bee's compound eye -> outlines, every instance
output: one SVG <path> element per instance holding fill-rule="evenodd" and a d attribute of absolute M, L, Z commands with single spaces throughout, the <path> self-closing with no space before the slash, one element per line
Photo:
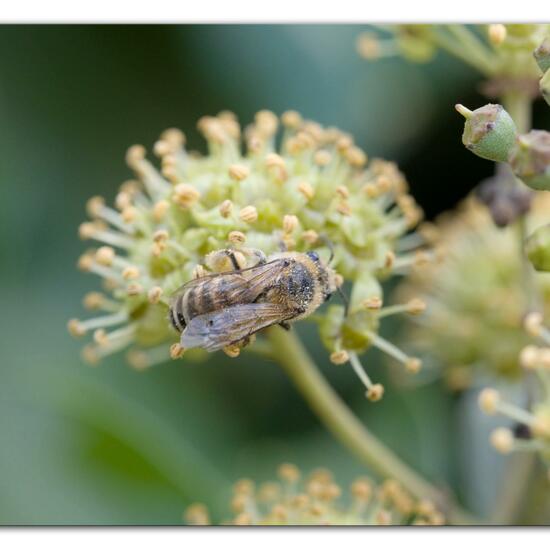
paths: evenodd
<path fill-rule="evenodd" d="M 306 253 L 306 254 L 309 258 L 316 262 L 319 262 L 320 259 L 318 254 L 314 251 L 310 251 Z"/>

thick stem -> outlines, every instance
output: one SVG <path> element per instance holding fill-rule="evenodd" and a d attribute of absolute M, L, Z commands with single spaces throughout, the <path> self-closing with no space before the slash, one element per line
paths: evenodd
<path fill-rule="evenodd" d="M 453 524 L 474 524 L 473 519 L 465 512 L 461 510 L 444 495 L 401 460 L 372 434 L 365 427 L 354 415 L 322 376 L 298 338 L 293 333 L 283 331 L 276 327 L 268 332 L 274 351 L 274 356 L 297 387 L 312 409 L 331 432 L 361 461 L 381 476 L 393 478 L 398 481 L 411 493 L 419 498 L 428 498 L 441 508 Z"/>

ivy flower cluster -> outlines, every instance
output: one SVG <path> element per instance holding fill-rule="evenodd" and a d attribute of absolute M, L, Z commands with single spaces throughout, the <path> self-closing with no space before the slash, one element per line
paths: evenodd
<path fill-rule="evenodd" d="M 427 304 L 426 314 L 408 327 L 406 337 L 443 367 L 445 377 L 453 389 L 460 389 L 469 386 L 476 374 L 488 374 L 494 378 L 518 379 L 522 374 L 516 360 L 522 348 L 529 343 L 528 337 L 521 328 L 526 309 L 525 291 L 518 283 L 522 276 L 522 265 L 518 260 L 521 244 L 517 237 L 517 226 L 499 228 L 494 225 L 490 213 L 475 196 L 469 196 L 455 212 L 442 215 L 436 225 L 440 235 L 439 242 L 446 248 L 439 262 L 431 264 L 419 274 L 413 272 L 397 291 L 401 297 L 418 296 Z M 549 197 L 537 193 L 527 218 L 528 227 L 536 227 L 545 219 L 550 206 Z M 534 290 L 546 313 L 550 313 L 550 275 L 532 272 Z"/>
<path fill-rule="evenodd" d="M 444 25 L 410 24 L 404 25 L 381 26 L 375 31 L 366 32 L 358 37 L 357 48 L 360 55 L 368 60 L 374 60 L 386 57 L 399 55 L 412 62 L 423 63 L 431 61 L 439 51 L 443 51 L 469 65 L 488 78 L 483 91 L 490 97 L 500 97 L 503 91 L 517 90 L 528 91 L 534 98 L 539 92 L 539 71 L 532 53 L 550 33 L 550 24 L 512 24 L 468 25 L 456 24 Z"/>
<path fill-rule="evenodd" d="M 231 504 L 234 517 L 226 523 L 234 525 L 435 525 L 444 525 L 444 517 L 429 500 L 415 500 L 395 481 L 387 480 L 380 485 L 365 477 L 357 479 L 351 484 L 348 495 L 343 495 L 343 490 L 334 480 L 330 470 L 318 469 L 303 479 L 297 467 L 291 464 L 282 464 L 278 470 L 278 480 L 274 482 L 266 482 L 256 488 L 255 483 L 248 479 L 242 479 L 235 484 Z M 184 520 L 190 525 L 210 525 L 210 519 L 207 507 L 201 504 L 195 504 L 188 507 L 184 515 Z"/>
<path fill-rule="evenodd" d="M 486 388 L 479 394 L 479 404 L 482 411 L 489 415 L 494 415 L 498 414 L 508 418 L 514 424 L 516 428 L 501 427 L 494 430 L 490 437 L 490 441 L 497 451 L 506 454 L 515 451 L 537 452 L 547 467 L 550 479 L 550 329 L 543 324 L 543 316 L 538 312 L 533 312 L 526 316 L 524 324 L 527 334 L 539 341 L 539 345 L 528 344 L 521 352 L 519 358 L 519 363 L 526 373 L 535 377 L 536 382 L 533 394 L 529 397 L 529 401 L 526 406 L 520 406 L 503 398 L 498 390 L 494 388 Z"/>
<path fill-rule="evenodd" d="M 406 180 L 393 162 L 377 159 L 370 160 L 348 134 L 304 119 L 292 110 L 279 117 L 269 111 L 260 111 L 243 132 L 235 116 L 228 112 L 202 118 L 197 125 L 209 147 L 205 156 L 186 150 L 184 133 L 174 129 L 166 130 L 152 148 L 160 164 L 159 168 L 147 158 L 145 148 L 137 144 L 128 150 L 126 160 L 136 177 L 122 184 L 112 207 L 101 197 L 92 197 L 86 206 L 90 219 L 79 227 L 80 238 L 100 245 L 85 252 L 78 262 L 79 269 L 102 277 L 105 292 L 92 292 L 83 298 L 86 308 L 104 313 L 86 320 L 72 319 L 68 330 L 76 337 L 91 333 L 94 341 L 84 348 L 84 357 L 91 363 L 128 347 L 128 359 L 135 368 L 146 368 L 169 358 L 180 358 L 184 352 L 166 318 L 170 296 L 185 282 L 209 272 L 208 257 L 214 251 L 230 248 L 245 255 L 252 249 L 259 249 L 267 256 L 283 248 L 304 252 L 314 248 L 328 261 L 332 247 L 339 280 L 352 283 L 348 314 L 342 305 L 332 305 L 325 314 L 310 319 L 320 321 L 322 336 L 334 363 L 351 362 L 374 399 L 381 397 L 382 389 L 372 383 L 358 362 L 356 354 L 373 344 L 388 352 L 414 372 L 420 363 L 377 335 L 381 318 L 401 311 L 416 314 L 423 310 L 423 303 L 413 299 L 402 305 L 384 307 L 380 280 L 431 259 L 426 240 L 413 231 L 423 214 L 408 192 Z"/>

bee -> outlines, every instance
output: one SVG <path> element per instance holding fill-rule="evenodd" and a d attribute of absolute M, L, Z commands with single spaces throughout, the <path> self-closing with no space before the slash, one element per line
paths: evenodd
<path fill-rule="evenodd" d="M 217 252 L 226 255 L 231 262 L 233 269 L 196 278 L 183 285 L 172 297 L 169 314 L 170 323 L 181 335 L 181 346 L 186 349 L 199 347 L 211 352 L 236 344 L 243 346 L 247 344 L 251 336 L 263 329 L 276 324 L 289 329 L 290 323 L 309 316 L 337 290 L 335 271 L 322 261 L 316 252 L 280 252 L 267 258 L 258 250 L 255 255 L 259 258 L 255 266 L 242 268 L 235 253 L 230 250 Z"/>

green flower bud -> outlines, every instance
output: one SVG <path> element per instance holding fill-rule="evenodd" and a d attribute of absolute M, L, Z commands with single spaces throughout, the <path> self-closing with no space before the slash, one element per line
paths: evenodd
<path fill-rule="evenodd" d="M 506 162 L 511 149 L 515 142 L 517 133 L 515 125 L 512 119 L 502 106 L 497 104 L 488 104 L 473 111 L 459 104 L 455 106 L 457 111 L 465 117 L 466 121 L 462 138 L 463 144 L 476 155 L 489 160 L 501 162 Z"/>
<path fill-rule="evenodd" d="M 543 73 L 547 72 L 550 68 L 550 38 L 546 38 L 534 52 L 534 56 L 537 63 Z"/>
<path fill-rule="evenodd" d="M 546 272 L 550 271 L 550 225 L 545 225 L 536 229 L 528 238 L 525 244 L 525 250 L 528 257 L 534 268 L 538 271 L 542 271 Z"/>
<path fill-rule="evenodd" d="M 527 185 L 533 189 L 538 190 L 550 190 L 550 133 L 542 130 L 533 130 L 528 133 L 519 137 L 510 156 L 510 164 L 515 174 Z"/>
<path fill-rule="evenodd" d="M 550 69 L 548 69 L 545 73 L 541 79 L 539 84 L 541 93 L 546 102 L 550 105 Z"/>

